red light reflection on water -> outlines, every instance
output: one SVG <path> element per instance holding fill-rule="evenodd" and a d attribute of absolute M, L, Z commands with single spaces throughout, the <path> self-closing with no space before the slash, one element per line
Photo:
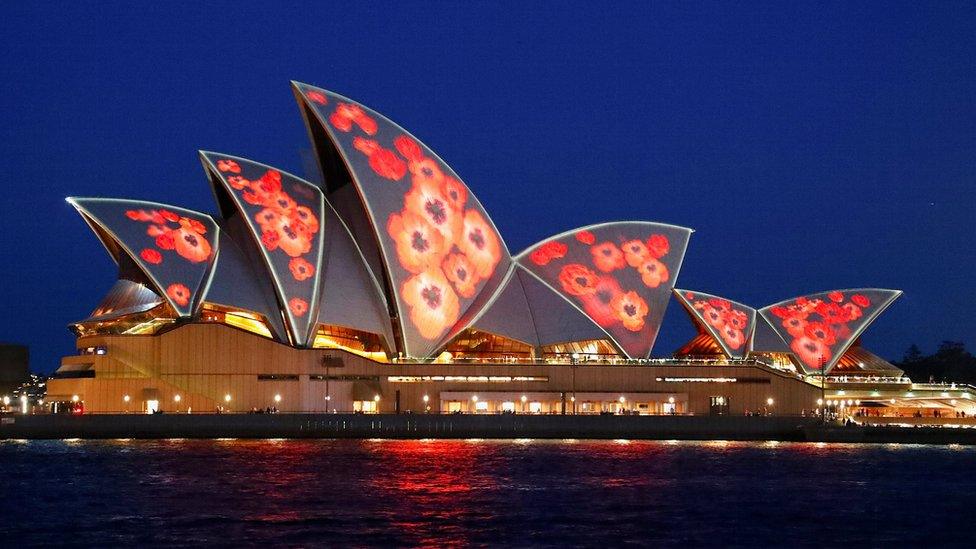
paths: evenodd
<path fill-rule="evenodd" d="M 481 496 L 485 490 L 496 490 L 501 480 L 490 473 L 491 467 L 478 467 L 485 454 L 483 443 L 454 440 L 387 440 L 372 443 L 372 454 L 381 461 L 380 468 L 391 473 L 370 479 L 377 497 L 389 498 L 397 504 L 387 512 L 390 523 L 413 538 L 421 545 L 445 545 L 464 544 L 469 541 L 463 523 L 468 520 L 474 520 L 492 512 Z"/>

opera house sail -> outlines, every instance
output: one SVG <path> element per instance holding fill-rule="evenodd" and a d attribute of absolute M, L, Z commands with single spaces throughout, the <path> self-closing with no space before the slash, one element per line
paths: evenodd
<path fill-rule="evenodd" d="M 305 123 L 318 171 L 304 178 L 268 164 L 223 152 L 198 152 L 216 204 L 209 214 L 137 199 L 68 198 L 118 266 L 118 279 L 92 313 L 69 326 L 77 337 L 78 354 L 65 357 L 49 388 L 51 408 L 60 411 L 246 411 L 274 406 L 287 411 L 606 413 L 729 414 L 777 403 L 781 410 L 812 409 L 819 390 L 810 375 L 823 371 L 898 372 L 858 344 L 863 331 L 900 293 L 892 290 L 841 290 L 789 300 L 760 310 L 707 293 L 675 289 L 693 230 L 665 223 L 622 221 L 586 225 L 551 236 L 513 255 L 481 202 L 453 169 L 417 137 L 379 113 L 341 94 L 293 81 L 292 90 Z M 687 312 L 697 331 L 695 338 L 670 358 L 651 358 L 671 298 Z"/>

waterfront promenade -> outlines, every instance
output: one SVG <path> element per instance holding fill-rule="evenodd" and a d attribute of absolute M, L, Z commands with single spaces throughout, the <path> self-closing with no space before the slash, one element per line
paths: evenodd
<path fill-rule="evenodd" d="M 508 439 L 528 438 L 551 439 L 739 440 L 743 441 L 766 440 L 796 441 L 958 444 L 976 444 L 976 429 L 935 427 L 869 427 L 836 425 L 822 426 L 817 418 L 784 416 L 749 417 L 731 416 L 626 416 L 519 415 L 310 414 L 101 414 L 97 415 L 10 415 L 0 418 L 0 439 L 126 438 L 147 439 L 182 438 L 318 438 L 463 439 L 467 438 Z"/>

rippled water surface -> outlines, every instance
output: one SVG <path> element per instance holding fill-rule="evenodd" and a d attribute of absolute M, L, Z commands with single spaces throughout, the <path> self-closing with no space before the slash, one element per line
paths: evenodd
<path fill-rule="evenodd" d="M 171 440 L 161 441 L 0 441 L 0 537 L 8 547 L 26 544 L 130 545 L 134 544 L 307 545 L 595 545 L 616 542 L 756 546 L 837 545 L 971 545 L 976 507 L 976 448 L 810 444 L 587 441 L 321 441 Z"/>

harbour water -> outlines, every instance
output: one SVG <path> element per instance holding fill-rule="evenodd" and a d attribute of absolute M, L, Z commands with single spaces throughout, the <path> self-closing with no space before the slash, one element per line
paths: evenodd
<path fill-rule="evenodd" d="M 824 443 L 483 440 L 72 440 L 28 441 L 0 440 L 0 538 L 16 546 L 63 544 L 94 546 L 215 544 L 295 546 L 326 545 L 593 545 L 617 542 L 637 544 L 765 546 L 884 545 L 971 545 L 976 504 L 976 448 L 956 446 L 829 444 Z"/>

